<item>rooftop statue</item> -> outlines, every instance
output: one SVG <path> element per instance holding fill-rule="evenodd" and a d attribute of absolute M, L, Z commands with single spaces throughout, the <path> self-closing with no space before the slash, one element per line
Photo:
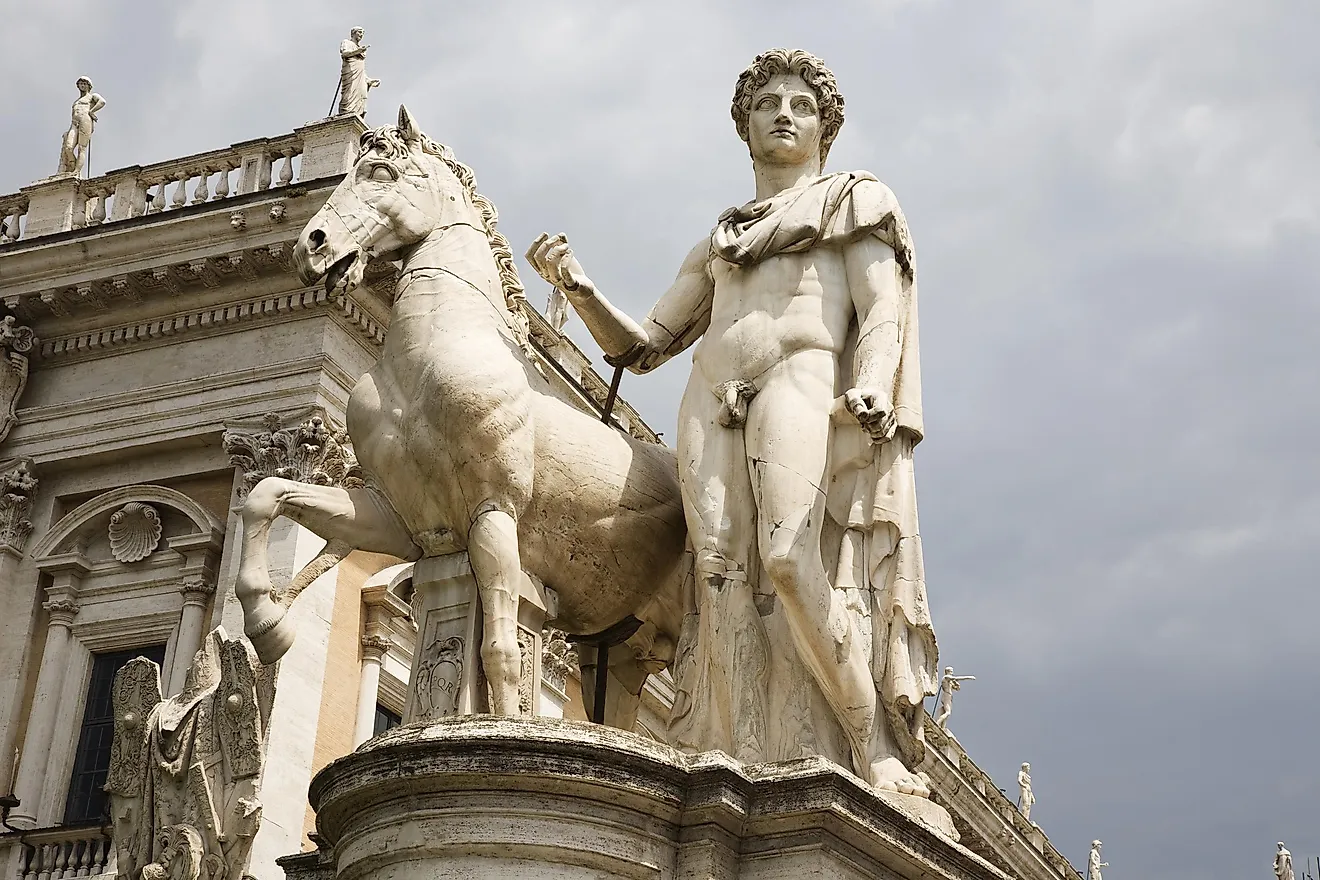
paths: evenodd
<path fill-rule="evenodd" d="M 953 666 L 947 666 L 945 670 L 939 689 L 939 695 L 936 706 L 935 721 L 940 728 L 947 731 L 949 717 L 951 716 L 954 692 L 961 690 L 962 682 L 975 680 L 975 676 L 955 676 Z"/>
<path fill-rule="evenodd" d="M 928 780 L 921 774 L 923 699 L 935 691 L 937 648 L 927 603 L 914 487 L 913 450 L 923 436 L 913 245 L 894 193 L 866 171 L 824 173 L 823 166 L 844 119 L 844 102 L 830 69 L 809 52 L 773 49 L 758 56 L 737 81 L 731 110 L 736 129 L 749 148 L 755 185 L 754 200 L 724 212 L 685 258 L 675 281 L 640 324 L 614 307 L 588 276 L 563 235 L 538 237 L 527 257 L 543 278 L 563 291 L 607 355 L 643 374 L 695 344 L 692 373 L 678 413 L 679 476 L 697 578 L 675 665 L 677 694 L 670 734 L 678 746 L 691 750 L 721 749 L 748 763 L 819 754 L 835 759 L 881 789 L 928 796 Z"/>
<path fill-rule="evenodd" d="M 347 409 L 347 429 L 366 484 L 358 489 L 318 486 L 270 476 L 252 488 L 241 510 L 244 527 L 236 592 L 245 612 L 245 630 L 264 663 L 272 663 L 286 652 L 295 634 L 285 611 L 301 589 L 356 547 L 411 560 L 466 551 L 483 609 L 484 637 L 480 652 L 493 713 L 517 715 L 520 660 L 515 613 L 524 568 L 558 594 L 557 628 L 576 634 L 600 633 L 633 614 L 643 622 L 635 637 L 648 648 L 610 662 L 611 676 L 636 697 L 648 673 L 664 666 L 672 656 L 679 626 L 678 595 L 690 568 L 674 454 L 662 445 L 641 442 L 561 400 L 534 366 L 520 303 L 523 293 L 507 242 L 496 228 L 496 210 L 476 189 L 473 171 L 424 134 L 403 107 L 397 123 L 364 134 L 359 159 L 322 208 L 305 226 L 292 255 L 303 283 L 323 282 L 335 297 L 359 286 L 370 259 L 401 260 L 391 322 L 380 361 L 354 388 Z M 329 541 L 321 555 L 273 599 L 265 545 L 271 524 L 283 514 Z M 620 714 L 606 721 L 630 729 L 636 700 L 610 700 Z"/>
<path fill-rule="evenodd" d="M 1034 795 L 1030 773 L 1030 763 L 1023 762 L 1018 775 L 1018 782 L 1020 791 L 1018 805 L 1024 818 L 1030 820 L 1030 814 L 1036 799 Z"/>
<path fill-rule="evenodd" d="M 1291 854 L 1286 848 L 1283 842 L 1278 842 L 1273 868 L 1277 880 L 1294 880 L 1294 873 Z"/>
<path fill-rule="evenodd" d="M 1103 880 L 1101 872 L 1101 869 L 1109 866 L 1109 863 L 1101 861 L 1101 850 L 1102 842 L 1098 840 L 1094 840 L 1091 845 L 1088 862 L 1087 880 Z"/>
<path fill-rule="evenodd" d="M 106 101 L 98 94 L 93 91 L 93 84 L 88 77 L 81 77 L 75 82 L 80 94 L 78 99 L 73 103 L 71 124 L 63 139 L 59 164 L 57 173 L 80 174 L 86 161 L 98 112 L 106 106 Z"/>
<path fill-rule="evenodd" d="M 380 85 L 379 80 L 367 78 L 365 70 L 365 55 L 369 47 L 361 42 L 364 38 L 364 28 L 356 27 L 351 29 L 349 38 L 340 43 L 341 69 L 338 114 L 342 115 L 349 114 L 365 118 L 368 91 Z"/>

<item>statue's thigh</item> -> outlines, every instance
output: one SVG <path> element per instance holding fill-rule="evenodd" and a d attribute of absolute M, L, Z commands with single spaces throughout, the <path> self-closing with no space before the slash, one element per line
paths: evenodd
<path fill-rule="evenodd" d="M 788 526 L 796 530 L 808 527 L 819 529 L 819 516 L 809 516 L 813 510 L 823 510 L 830 431 L 829 411 L 833 401 L 832 362 L 796 364 L 789 360 L 763 379 L 763 386 L 749 406 L 746 428 L 746 455 L 751 467 L 751 482 L 764 533 L 773 527 Z"/>
<path fill-rule="evenodd" d="M 678 432 L 678 465 L 684 508 L 692 546 L 699 556 L 705 551 L 712 551 L 745 566 L 755 539 L 756 506 L 751 487 L 743 430 L 719 425 L 720 399 L 695 376 L 680 405 Z"/>

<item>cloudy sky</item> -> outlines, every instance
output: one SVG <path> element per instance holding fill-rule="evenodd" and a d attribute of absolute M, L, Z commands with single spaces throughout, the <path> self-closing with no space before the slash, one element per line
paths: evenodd
<path fill-rule="evenodd" d="M 94 172 L 152 162 L 282 133 L 326 113 L 337 81 L 337 43 L 355 23 L 368 29 L 368 71 L 384 83 L 371 97 L 369 120 L 382 124 L 405 101 L 426 130 L 473 166 L 518 249 L 542 229 L 568 232 L 588 272 L 615 301 L 641 316 L 721 210 L 751 197 L 750 163 L 727 115 L 735 76 L 759 50 L 779 44 L 810 49 L 833 66 L 847 100 L 848 120 L 830 158 L 832 169 L 868 168 L 902 199 L 919 252 L 927 437 L 917 456 L 929 587 L 944 660 L 979 679 L 961 692 L 951 726 L 976 760 L 1012 793 L 1017 764 L 1031 760 L 1039 799 L 1034 818 L 1075 865 L 1101 837 L 1112 877 L 1220 880 L 1269 876 L 1274 841 L 1286 840 L 1301 866 L 1320 851 L 1320 590 L 1320 413 L 1320 8 L 1314 0 L 852 0 L 828 3 L 666 1 L 260 3 L 249 0 L 0 0 L 5 33 L 1 193 L 54 171 L 77 75 L 88 74 L 108 102 L 94 139 Z M 624 394 L 669 437 L 688 363 L 677 360 L 652 376 L 625 379 Z M 524 266 L 524 279 L 538 301 L 546 291 Z M 594 352 L 576 319 L 570 332 Z"/>

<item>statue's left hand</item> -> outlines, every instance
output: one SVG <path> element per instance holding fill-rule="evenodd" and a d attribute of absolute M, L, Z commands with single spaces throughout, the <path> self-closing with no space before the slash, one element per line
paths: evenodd
<path fill-rule="evenodd" d="M 856 387 L 845 392 L 844 399 L 848 410 L 869 434 L 874 442 L 884 442 L 893 438 L 897 427 L 897 421 L 887 395 L 878 389 L 869 387 Z"/>

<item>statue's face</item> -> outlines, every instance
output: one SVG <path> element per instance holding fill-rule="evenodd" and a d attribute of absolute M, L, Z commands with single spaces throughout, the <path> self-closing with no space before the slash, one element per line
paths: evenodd
<path fill-rule="evenodd" d="M 350 33 L 350 37 L 357 42 L 361 42 L 365 35 L 364 30 L 360 29 L 353 29 Z"/>
<path fill-rule="evenodd" d="M 748 122 L 749 145 L 754 161 L 777 165 L 800 165 L 819 155 L 820 119 L 816 94 L 798 74 L 776 74 L 756 93 Z"/>
<path fill-rule="evenodd" d="M 76 84 L 81 95 L 85 95 L 89 93 L 92 87 L 90 81 L 83 79 L 79 79 Z"/>

